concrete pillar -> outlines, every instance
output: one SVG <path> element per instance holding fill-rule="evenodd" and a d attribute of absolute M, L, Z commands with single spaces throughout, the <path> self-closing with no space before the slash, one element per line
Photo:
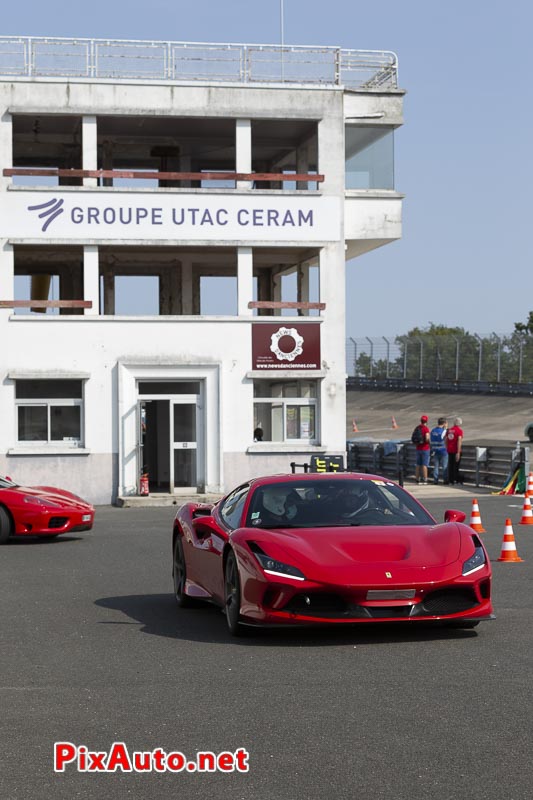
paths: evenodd
<path fill-rule="evenodd" d="M 114 275 L 111 268 L 107 268 L 104 273 L 103 277 L 104 287 L 104 315 L 115 315 L 115 290 Z"/>
<path fill-rule="evenodd" d="M 192 263 L 192 259 L 186 257 L 181 259 L 181 313 L 184 315 L 193 315 L 193 286 Z"/>
<path fill-rule="evenodd" d="M 236 119 L 236 171 L 242 173 L 251 173 L 252 167 L 252 147 L 251 120 L 247 119 Z M 250 181 L 236 181 L 236 189 L 251 189 L 254 184 Z"/>
<path fill-rule="evenodd" d="M 260 301 L 266 301 L 271 300 L 271 288 L 270 270 L 264 269 L 258 270 L 257 285 L 257 299 Z M 258 309 L 258 316 L 273 316 L 273 309 Z"/>
<path fill-rule="evenodd" d="M 274 269 L 272 272 L 272 300 L 278 302 L 282 300 L 282 276 L 281 271 L 274 272 Z M 279 315 L 280 311 L 276 310 L 275 309 L 274 313 Z"/>
<path fill-rule="evenodd" d="M 237 294 L 238 316 L 253 316 L 253 309 L 248 308 L 248 304 L 253 298 L 253 249 L 250 247 L 237 247 Z"/>
<path fill-rule="evenodd" d="M 12 118 L 11 114 L 7 112 L 1 114 L 0 121 L 0 163 L 4 167 L 8 168 L 13 166 L 12 129 Z M 3 177 L 0 170 L 0 191 L 5 190 L 12 182 L 12 178 Z"/>
<path fill-rule="evenodd" d="M 192 163 L 190 155 L 180 155 L 179 164 L 179 171 L 184 172 L 192 172 Z M 192 186 L 192 182 L 183 180 L 180 184 L 182 188 L 189 188 Z"/>
<path fill-rule="evenodd" d="M 181 308 L 181 277 L 178 264 L 169 264 L 161 267 L 159 274 L 159 292 L 160 296 L 159 311 L 160 315 L 179 315 L 182 313 Z"/>
<path fill-rule="evenodd" d="M 13 246 L 9 244 L 6 239 L 0 240 L 0 300 L 11 300 L 15 298 L 14 275 L 14 253 Z M 14 311 L 10 308 L 0 308 L 0 320 L 6 320 Z"/>
<path fill-rule="evenodd" d="M 345 403 L 346 368 L 345 357 L 345 296 L 343 291 L 339 291 L 338 286 L 345 286 L 345 263 L 344 242 L 340 241 L 324 246 L 320 252 L 320 301 L 326 303 L 321 326 L 321 358 L 327 365 L 327 374 L 321 385 L 322 423 L 322 431 L 325 441 L 331 442 L 333 447 L 343 448 L 346 436 Z"/>
<path fill-rule="evenodd" d="M 192 313 L 195 315 L 200 315 L 201 311 L 201 280 L 199 271 L 192 269 Z"/>
<path fill-rule="evenodd" d="M 299 145 L 296 149 L 296 170 L 297 174 L 309 173 L 309 153 L 307 144 L 303 145 Z M 296 182 L 296 190 L 308 190 L 308 182 Z"/>
<path fill-rule="evenodd" d="M 107 140 L 103 142 L 102 165 L 103 170 L 113 170 L 113 150 L 114 146 L 112 141 Z M 113 186 L 113 178 L 104 178 L 102 182 L 104 186 Z"/>
<path fill-rule="evenodd" d="M 99 315 L 99 255 L 97 246 L 91 245 L 83 247 L 83 299 L 92 301 L 92 308 L 87 308 L 83 310 L 85 315 Z"/>
<path fill-rule="evenodd" d="M 87 170 L 95 170 L 98 168 L 97 157 L 97 119 L 95 115 L 82 116 L 82 169 Z M 83 178 L 83 185 L 93 187 L 97 186 L 98 182 L 97 178 Z"/>
<path fill-rule="evenodd" d="M 298 264 L 297 281 L 297 298 L 298 302 L 309 302 L 310 290 L 309 269 L 306 265 Z M 299 309 L 297 314 L 304 316 L 309 315 L 309 309 Z"/>
<path fill-rule="evenodd" d="M 159 315 L 169 315 L 169 310 L 170 292 L 169 275 L 168 270 L 164 267 L 162 267 L 158 275 L 159 293 Z"/>

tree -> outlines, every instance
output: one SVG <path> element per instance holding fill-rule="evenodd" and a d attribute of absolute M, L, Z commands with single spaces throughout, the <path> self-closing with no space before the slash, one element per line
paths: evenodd
<path fill-rule="evenodd" d="M 401 355 L 397 363 L 403 363 L 403 375 L 408 379 L 440 381 L 477 380 L 479 353 L 479 341 L 462 327 L 451 327 L 440 324 L 430 323 L 427 328 L 415 327 L 403 335 L 396 338 L 396 342 L 400 349 Z"/>

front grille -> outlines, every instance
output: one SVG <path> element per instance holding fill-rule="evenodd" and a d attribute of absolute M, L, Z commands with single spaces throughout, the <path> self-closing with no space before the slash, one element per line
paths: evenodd
<path fill-rule="evenodd" d="M 68 520 L 68 517 L 62 517 L 56 516 L 50 518 L 48 526 L 49 529 L 55 529 L 60 528 L 67 524 Z"/>
<path fill-rule="evenodd" d="M 453 614 L 466 611 L 478 605 L 478 601 L 472 589 L 452 588 L 436 591 L 426 596 L 418 608 L 418 614 L 424 614 L 437 616 Z"/>
<path fill-rule="evenodd" d="M 382 618 L 406 618 L 410 616 L 412 607 L 411 605 L 403 605 L 399 606 L 380 606 L 364 607 L 370 617 L 375 619 Z"/>

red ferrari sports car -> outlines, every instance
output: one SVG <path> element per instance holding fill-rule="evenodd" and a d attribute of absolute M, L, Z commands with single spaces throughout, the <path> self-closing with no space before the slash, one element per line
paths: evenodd
<path fill-rule="evenodd" d="M 379 476 L 352 473 L 304 474 L 256 478 L 239 486 L 214 505 L 187 503 L 180 508 L 174 521 L 172 542 L 174 591 L 179 606 L 184 607 L 199 599 L 211 601 L 224 608 L 230 633 L 237 636 L 246 624 L 259 626 L 312 624 L 448 622 L 461 627 L 475 627 L 479 621 L 492 618 L 490 562 L 480 536 L 464 523 L 465 513 L 449 509 L 441 525 L 416 500 L 396 483 Z"/>
<path fill-rule="evenodd" d="M 0 476 L 0 544 L 4 543 L 12 536 L 35 536 L 54 537 L 61 534 L 88 531 L 93 527 L 94 517 L 94 507 L 70 492 L 52 487 L 26 487 L 17 484 L 9 478 Z"/>

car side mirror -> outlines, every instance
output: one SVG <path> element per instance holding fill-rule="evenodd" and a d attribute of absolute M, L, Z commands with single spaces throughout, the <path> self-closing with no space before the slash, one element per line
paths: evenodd
<path fill-rule="evenodd" d="M 203 539 L 211 534 L 214 534 L 226 541 L 227 541 L 229 537 L 226 531 L 222 530 L 212 515 L 204 516 L 203 515 L 192 519 L 192 525 L 193 529 L 198 539 Z"/>
<path fill-rule="evenodd" d="M 466 514 L 458 510 L 450 509 L 445 511 L 444 518 L 445 522 L 456 522 L 461 523 L 466 520 Z"/>

